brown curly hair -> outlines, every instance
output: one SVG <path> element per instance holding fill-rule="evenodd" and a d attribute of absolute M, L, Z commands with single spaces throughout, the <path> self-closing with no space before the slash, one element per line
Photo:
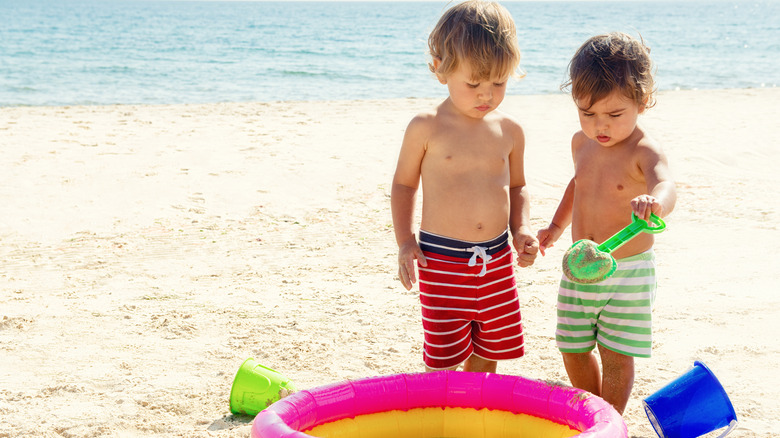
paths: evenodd
<path fill-rule="evenodd" d="M 606 97 L 617 89 L 626 97 L 647 108 L 654 106 L 655 82 L 653 76 L 654 65 L 649 55 L 650 49 L 641 38 L 636 39 L 621 31 L 591 37 L 579 48 L 569 64 L 569 80 L 562 85 L 561 89 L 571 88 L 572 96 L 582 108 L 589 108 L 596 102 Z"/>

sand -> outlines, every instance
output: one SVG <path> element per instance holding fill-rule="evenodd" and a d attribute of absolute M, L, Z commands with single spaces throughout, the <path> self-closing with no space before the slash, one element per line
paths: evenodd
<path fill-rule="evenodd" d="M 421 98 L 378 101 L 235 103 L 203 105 L 0 108 L 0 437 L 247 437 L 252 418 L 231 416 L 228 401 L 232 378 L 248 356 L 283 373 L 302 389 L 349 379 L 421 370 L 422 330 L 417 292 L 406 292 L 396 278 L 396 251 L 389 208 L 390 183 L 404 127 L 415 113 L 435 103 Z M 653 358 L 638 360 L 636 384 L 625 417 L 632 437 L 654 437 L 640 401 L 686 371 L 698 358 L 710 366 L 728 391 L 741 423 L 734 437 L 776 437 L 779 423 L 780 350 L 776 334 L 780 331 L 779 248 L 780 89 L 665 92 L 640 121 L 665 147 L 678 181 L 679 201 L 657 241 L 659 288 L 655 309 Z M 532 222 L 537 229 L 549 222 L 572 171 L 568 140 L 577 127 L 576 113 L 568 95 L 508 97 L 501 108 L 519 118 L 527 134 L 527 174 L 532 197 Z M 500 372 L 569 383 L 554 342 L 556 292 L 563 254 L 571 242 L 569 233 L 531 268 L 517 270 L 526 336 L 526 357 L 498 365 Z"/>
<path fill-rule="evenodd" d="M 582 239 L 575 242 L 564 254 L 562 264 L 562 270 L 565 276 L 577 282 L 587 284 L 595 283 L 603 281 L 611 276 L 614 272 L 617 266 L 617 262 L 608 252 L 599 250 L 599 246 L 596 242 L 586 239 Z"/>

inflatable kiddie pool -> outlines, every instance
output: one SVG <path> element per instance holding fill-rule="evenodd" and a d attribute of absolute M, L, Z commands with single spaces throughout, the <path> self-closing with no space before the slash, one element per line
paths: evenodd
<path fill-rule="evenodd" d="M 295 393 L 271 405 L 256 416 L 251 429 L 251 438 L 306 438 L 310 437 L 347 438 L 429 438 L 452 437 L 473 438 L 564 437 L 577 436 L 585 438 L 627 438 L 627 428 L 622 418 L 613 407 L 602 399 L 579 389 L 554 385 L 541 381 L 500 374 L 441 371 L 432 373 L 402 374 L 362 379 L 319 387 Z"/>

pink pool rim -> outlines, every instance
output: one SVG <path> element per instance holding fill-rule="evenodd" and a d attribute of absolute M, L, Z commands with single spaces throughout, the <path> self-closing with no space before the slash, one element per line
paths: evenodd
<path fill-rule="evenodd" d="M 300 391 L 277 402 L 258 414 L 252 424 L 251 438 L 308 438 L 312 436 L 302 432 L 317 426 L 348 418 L 381 412 L 431 407 L 484 409 L 505 411 L 517 414 L 525 414 L 549 420 L 581 432 L 576 436 L 584 438 L 628 438 L 627 428 L 621 416 L 608 402 L 587 392 L 571 387 L 555 385 L 542 381 L 498 374 L 442 371 L 431 373 L 398 374 L 348 381 Z"/>

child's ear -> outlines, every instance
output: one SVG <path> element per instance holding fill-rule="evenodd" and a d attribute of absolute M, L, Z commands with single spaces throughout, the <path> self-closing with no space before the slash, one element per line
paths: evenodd
<path fill-rule="evenodd" d="M 638 114 L 642 114 L 645 110 L 647 108 L 647 104 L 649 100 L 649 97 L 646 97 L 643 102 L 639 105 Z"/>
<path fill-rule="evenodd" d="M 434 73 L 441 84 L 446 84 L 447 82 L 446 77 L 439 73 L 439 66 L 440 68 L 442 62 L 441 58 L 437 57 L 433 57 L 432 64 Z"/>

